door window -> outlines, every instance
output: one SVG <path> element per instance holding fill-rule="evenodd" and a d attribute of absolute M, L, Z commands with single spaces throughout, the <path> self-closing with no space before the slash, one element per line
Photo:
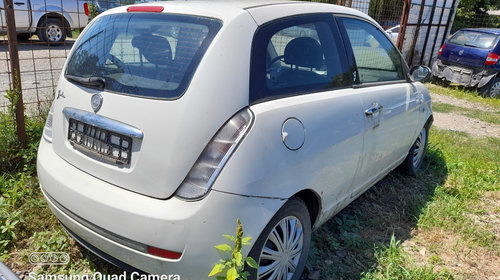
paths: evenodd
<path fill-rule="evenodd" d="M 351 18 L 343 18 L 342 21 L 347 33 L 354 55 L 361 83 L 380 82 L 400 80 L 404 79 L 401 57 L 398 51 L 384 34 L 378 28 L 367 22 Z"/>
<path fill-rule="evenodd" d="M 252 55 L 251 96 L 251 102 L 284 97 L 351 85 L 353 80 L 352 73 L 348 71 L 347 62 L 338 32 L 332 32 L 332 26 L 335 26 L 331 15 L 321 15 L 317 17 L 295 17 L 270 23 L 260 28 L 255 37 Z"/>

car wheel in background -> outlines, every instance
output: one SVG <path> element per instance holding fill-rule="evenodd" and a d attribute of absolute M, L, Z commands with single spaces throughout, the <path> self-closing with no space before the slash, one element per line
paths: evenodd
<path fill-rule="evenodd" d="M 252 275 L 248 278 L 254 280 L 288 279 L 297 280 L 301 277 L 307 258 L 310 246 L 311 232 L 311 223 L 309 214 L 306 204 L 300 199 L 296 198 L 292 198 L 275 214 L 256 241 L 249 254 L 259 265 L 259 270 L 249 269 Z"/>
<path fill-rule="evenodd" d="M 485 97 L 500 98 L 500 78 L 496 77 L 495 77 L 489 82 L 485 85 L 479 90 L 481 95 Z"/>
<path fill-rule="evenodd" d="M 427 148 L 428 140 L 428 133 L 429 129 L 426 124 L 421 130 L 410 150 L 406 158 L 400 167 L 403 172 L 409 175 L 415 176 L 417 172 L 420 168 L 423 162 Z"/>
<path fill-rule="evenodd" d="M 37 35 L 41 41 L 56 44 L 64 42 L 66 37 L 66 29 L 63 25 L 62 20 L 51 18 L 46 19 L 42 19 L 42 20 L 37 30 Z"/>

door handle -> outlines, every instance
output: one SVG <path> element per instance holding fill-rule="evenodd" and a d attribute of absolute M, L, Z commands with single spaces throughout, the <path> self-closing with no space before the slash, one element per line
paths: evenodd
<path fill-rule="evenodd" d="M 382 111 L 383 110 L 383 106 L 375 102 L 375 103 L 372 104 L 372 107 L 368 108 L 370 109 L 365 110 L 365 115 L 369 116 L 373 116 L 373 115 Z"/>
<path fill-rule="evenodd" d="M 18 6 L 23 5 L 26 3 L 20 2 L 14 2 L 14 4 Z"/>

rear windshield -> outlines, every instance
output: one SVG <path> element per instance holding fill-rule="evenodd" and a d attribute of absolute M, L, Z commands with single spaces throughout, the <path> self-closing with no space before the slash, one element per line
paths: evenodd
<path fill-rule="evenodd" d="M 449 42 L 453 44 L 480 48 L 489 49 L 493 47 L 498 37 L 498 35 L 479 32 L 471 31 L 459 31 L 450 38 Z"/>
<path fill-rule="evenodd" d="M 142 13 L 111 14 L 97 19 L 84 33 L 74 48 L 75 49 L 68 62 L 65 75 L 68 80 L 85 86 L 102 88 L 108 91 L 131 95 L 155 98 L 175 99 L 182 95 L 190 80 L 205 51 L 222 24 L 219 20 L 182 15 L 177 15 Z"/>

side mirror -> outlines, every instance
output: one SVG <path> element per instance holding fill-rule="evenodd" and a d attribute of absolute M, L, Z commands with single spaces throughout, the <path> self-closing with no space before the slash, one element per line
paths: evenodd
<path fill-rule="evenodd" d="M 411 68 L 409 73 L 410 77 L 411 80 L 415 82 L 417 81 L 424 82 L 430 80 L 431 74 L 432 72 L 430 68 L 426 66 L 418 65 L 420 66 L 415 66 Z"/>

